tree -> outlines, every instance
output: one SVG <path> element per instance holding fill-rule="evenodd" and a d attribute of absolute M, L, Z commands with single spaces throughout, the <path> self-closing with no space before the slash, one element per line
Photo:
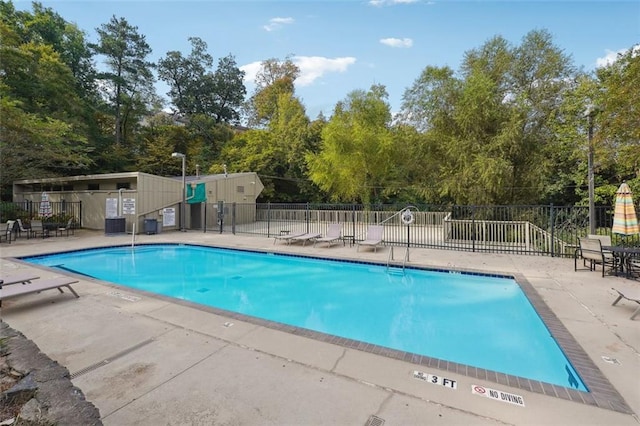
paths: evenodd
<path fill-rule="evenodd" d="M 91 163 L 85 139 L 82 135 L 75 133 L 72 125 L 49 117 L 41 117 L 36 114 L 26 112 L 20 107 L 20 103 L 3 95 L 0 99 L 0 109 L 2 137 L 0 139 L 0 180 L 2 184 L 2 199 L 10 199 L 11 191 L 11 184 L 14 180 L 64 175 L 68 172 L 86 169 Z"/>
<path fill-rule="evenodd" d="M 243 83 L 245 72 L 239 69 L 234 56 L 231 54 L 219 60 L 218 67 L 212 77 L 212 83 L 211 94 L 212 100 L 211 111 L 217 123 L 226 122 L 237 122 L 240 117 L 240 109 L 244 101 L 246 93 L 246 88 Z"/>
<path fill-rule="evenodd" d="M 599 110 L 596 118 L 601 127 L 601 136 L 602 142 L 607 144 L 613 154 L 613 160 L 617 167 L 617 176 L 618 180 L 631 179 L 637 179 L 640 186 L 640 43 L 619 55 L 613 63 L 609 65 L 595 70 L 599 88 L 595 102 Z"/>
<path fill-rule="evenodd" d="M 192 36 L 189 40 L 192 46 L 191 53 L 185 59 L 181 52 L 174 51 L 167 52 L 166 56 L 158 61 L 158 72 L 159 78 L 167 83 L 170 88 L 168 94 L 174 106 L 179 113 L 186 115 L 203 113 L 203 102 L 205 79 L 206 74 L 213 64 L 213 57 L 207 53 L 207 44 L 199 38 Z"/>
<path fill-rule="evenodd" d="M 396 149 L 390 128 L 391 122 L 391 114 L 385 86 L 373 85 L 368 92 L 359 90 L 351 92 L 346 99 L 337 104 L 331 118 L 323 130 L 320 152 L 307 154 L 307 159 L 311 180 L 329 195 L 334 201 L 371 203 L 383 201 L 383 189 L 387 187 L 389 177 L 393 175 L 393 170 L 396 165 L 394 159 Z"/>
<path fill-rule="evenodd" d="M 99 39 L 97 44 L 91 45 L 97 54 L 104 55 L 106 64 L 109 70 L 99 75 L 106 87 L 107 98 L 111 105 L 115 120 L 114 141 L 116 145 L 122 144 L 125 140 L 127 124 L 132 124 L 138 119 L 135 115 L 141 113 L 140 106 L 144 106 L 154 95 L 152 69 L 154 65 L 145 58 L 152 52 L 143 35 L 139 34 L 138 28 L 129 24 L 125 18 L 117 18 L 113 15 L 109 22 L 96 29 Z"/>
<path fill-rule="evenodd" d="M 248 106 L 249 124 L 257 126 L 266 124 L 276 112 L 278 97 L 283 94 L 289 94 L 293 95 L 295 91 L 294 83 L 300 72 L 299 68 L 295 64 L 288 56 L 283 62 L 274 58 L 263 61 L 261 65 L 261 70 L 257 73 L 255 81 L 256 85 L 254 93 L 249 101 Z"/>
<path fill-rule="evenodd" d="M 439 155 L 424 160 L 438 165 L 429 164 L 424 187 L 437 176 L 441 199 L 460 203 L 496 204 L 538 202 L 545 195 L 544 188 L 554 174 L 553 165 L 548 159 L 557 148 L 557 138 L 553 130 L 555 116 L 574 73 L 570 58 L 554 45 L 548 32 L 542 30 L 529 32 L 518 46 L 513 47 L 501 37 L 494 37 L 481 46 L 466 53 L 461 68 L 460 77 L 456 77 L 451 69 L 427 67 L 419 79 L 404 93 L 402 121 L 414 125 L 426 135 L 421 142 L 439 145 L 422 151 Z"/>
<path fill-rule="evenodd" d="M 170 85 L 169 95 L 178 112 L 183 115 L 203 114 L 214 118 L 217 123 L 237 121 L 240 115 L 239 111 L 246 93 L 246 89 L 243 82 L 244 74 L 237 66 L 234 56 L 230 55 L 219 60 L 216 72 L 211 72 L 213 61 L 212 56 L 206 52 L 207 44 L 199 38 L 188 38 L 192 45 L 192 51 L 185 59 L 180 52 L 174 51 L 168 52 L 165 58 L 159 60 L 158 69 L 159 77 Z"/>

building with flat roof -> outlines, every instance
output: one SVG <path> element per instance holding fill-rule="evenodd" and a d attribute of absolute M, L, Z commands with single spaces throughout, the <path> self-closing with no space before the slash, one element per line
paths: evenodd
<path fill-rule="evenodd" d="M 140 232 L 144 230 L 145 220 L 154 219 L 165 229 L 179 229 L 183 187 L 182 177 L 165 177 L 139 172 L 116 173 L 22 180 L 13 182 L 13 202 L 38 202 L 42 201 L 42 193 L 47 192 L 50 203 L 81 203 L 81 217 L 76 218 L 83 228 L 98 230 L 107 230 L 109 220 L 117 219 L 119 224 L 124 223 L 126 232 Z M 185 229 L 203 229 L 207 226 L 212 228 L 218 219 L 218 204 L 247 203 L 254 205 L 264 186 L 255 172 L 185 176 Z M 242 223 L 243 217 L 236 217 L 236 223 Z"/>

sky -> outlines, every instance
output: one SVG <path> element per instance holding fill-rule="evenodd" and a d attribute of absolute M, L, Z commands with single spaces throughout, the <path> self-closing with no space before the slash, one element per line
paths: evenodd
<path fill-rule="evenodd" d="M 289 56 L 302 71 L 295 85 L 297 93 L 312 120 L 321 112 L 329 118 L 335 105 L 355 90 L 368 90 L 374 83 L 386 86 L 392 113 L 400 110 L 404 93 L 428 66 L 448 66 L 458 71 L 465 52 L 477 48 L 494 36 L 500 36 L 517 46 L 529 31 L 544 29 L 551 33 L 555 45 L 571 56 L 576 67 L 591 71 L 640 42 L 640 1 L 607 1 L 585 0 L 555 1 L 367 0 L 210 0 L 188 1 L 164 0 L 72 0 L 40 1 L 84 31 L 90 41 L 96 41 L 96 29 L 113 17 L 124 18 L 142 34 L 153 51 L 148 60 L 156 62 L 170 51 L 179 51 L 186 56 L 192 51 L 188 37 L 198 37 L 206 42 L 215 64 L 222 57 L 233 54 L 238 66 L 246 72 L 245 81 L 249 95 L 253 90 L 252 80 L 262 61 L 272 58 L 283 60 Z M 15 8 L 30 10 L 31 1 L 14 0 Z M 167 99 L 168 86 L 161 82 L 156 84 L 159 95 Z"/>

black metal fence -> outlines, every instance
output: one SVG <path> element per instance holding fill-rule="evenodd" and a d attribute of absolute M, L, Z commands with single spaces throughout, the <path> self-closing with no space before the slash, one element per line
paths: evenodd
<path fill-rule="evenodd" d="M 57 201 L 26 201 L 20 202 L 4 202 L 0 203 L 0 223 L 5 223 L 9 220 L 21 219 L 27 226 L 32 219 L 40 219 L 45 223 L 66 224 L 72 217 L 74 220 L 74 226 L 79 228 L 82 227 L 82 221 L 83 211 L 81 202 Z"/>
<path fill-rule="evenodd" d="M 458 206 L 420 205 L 411 207 L 415 221 L 409 225 L 404 224 L 399 213 L 407 205 L 304 204 L 270 203 L 264 204 L 225 204 L 223 217 L 217 216 L 215 222 L 206 224 L 205 229 L 209 231 L 261 235 L 268 237 L 303 232 L 319 233 L 324 235 L 330 223 L 343 223 L 342 236 L 351 242 L 365 239 L 368 225 L 384 224 L 384 244 L 394 246 L 425 247 L 466 251 L 558 256 L 573 256 L 578 243 L 578 238 L 589 234 L 588 206 Z M 626 236 L 612 234 L 613 207 L 596 207 L 596 234 L 611 235 L 614 244 L 640 245 L 640 235 Z"/>
<path fill-rule="evenodd" d="M 403 223 L 399 212 L 408 205 L 314 204 L 268 203 L 264 204 L 242 203 L 206 204 L 204 214 L 193 228 L 211 232 L 230 232 L 236 234 L 250 234 L 270 237 L 299 232 L 312 232 L 324 235 L 330 223 L 343 223 L 342 235 L 345 241 L 354 242 L 365 239 L 369 225 L 384 224 L 384 243 L 391 246 L 424 247 L 465 251 L 558 256 L 573 256 L 579 238 L 589 234 L 589 214 L 587 206 L 556 206 L 552 205 L 510 206 L 468 206 L 418 205 L 410 206 L 415 220 L 409 225 Z M 0 203 L 0 223 L 19 218 L 27 223 L 33 219 L 41 219 L 46 222 L 63 224 L 73 217 L 76 227 L 82 227 L 83 211 L 81 202 L 49 202 L 50 213 L 43 215 L 43 202 L 26 201 L 18 203 Z M 611 236 L 613 245 L 640 246 L 640 235 L 622 236 L 611 232 L 614 207 L 596 206 L 596 234 Z"/>

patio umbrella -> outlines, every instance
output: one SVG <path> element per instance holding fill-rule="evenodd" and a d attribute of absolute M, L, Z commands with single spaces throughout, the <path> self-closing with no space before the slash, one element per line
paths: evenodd
<path fill-rule="evenodd" d="M 52 216 L 52 209 L 51 204 L 49 200 L 49 195 L 45 192 L 43 192 L 41 196 L 41 200 L 39 208 L 39 215 L 42 217 L 48 218 L 48 217 Z"/>
<path fill-rule="evenodd" d="M 640 233 L 640 230 L 636 213 L 632 198 L 631 188 L 624 181 L 620 186 L 616 193 L 616 198 L 612 231 L 614 233 L 624 235 L 632 235 Z"/>

